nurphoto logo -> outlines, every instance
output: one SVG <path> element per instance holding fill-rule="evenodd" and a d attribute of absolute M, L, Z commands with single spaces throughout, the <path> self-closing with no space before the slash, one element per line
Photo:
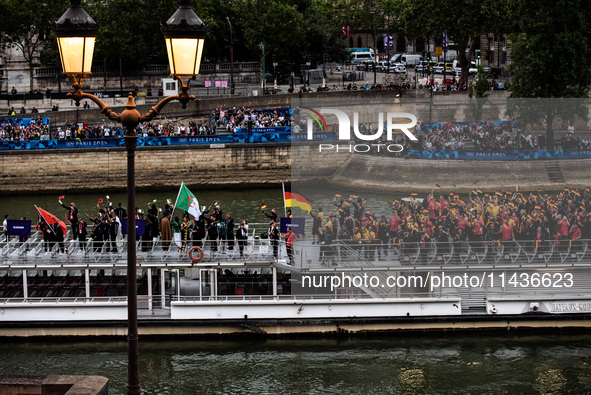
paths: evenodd
<path fill-rule="evenodd" d="M 406 137 L 412 141 L 417 141 L 418 139 L 411 131 L 417 124 L 417 119 L 414 114 L 403 112 L 378 112 L 377 117 L 378 126 L 375 132 L 369 134 L 360 132 L 359 112 L 353 112 L 353 123 L 345 111 L 339 110 L 332 108 L 322 108 L 318 111 L 311 108 L 304 108 L 301 113 L 309 116 L 306 121 L 307 131 L 307 140 L 313 140 L 314 124 L 316 124 L 320 132 L 324 132 L 329 130 L 328 125 L 324 116 L 328 114 L 335 116 L 338 122 L 338 128 L 336 140 L 343 141 L 352 141 L 351 128 L 353 131 L 355 140 L 368 142 L 381 140 L 384 134 L 384 128 L 386 129 L 385 133 L 386 141 L 393 141 L 393 133 L 396 131 L 402 132 Z M 402 145 L 398 144 L 358 144 L 343 146 L 332 144 L 319 144 L 319 152 L 330 150 L 356 152 L 367 152 L 375 148 L 379 152 L 383 147 L 389 152 L 400 152 L 404 149 Z"/>
<path fill-rule="evenodd" d="M 307 140 L 313 140 L 313 125 L 315 121 L 319 126 L 321 131 L 327 131 L 328 127 L 325 119 L 322 114 L 331 114 L 336 116 L 338 121 L 338 140 L 351 140 L 351 122 L 349 117 L 344 111 L 328 108 L 324 108 L 317 111 L 307 107 L 304 112 L 311 117 L 307 121 Z M 417 119 L 414 114 L 404 113 L 388 112 L 386 115 L 386 140 L 392 140 L 393 131 L 398 130 L 405 134 L 413 142 L 418 140 L 410 130 L 417 125 Z M 362 134 L 359 129 L 359 112 L 353 112 L 353 130 L 356 137 L 361 140 L 366 141 L 378 140 L 382 137 L 384 126 L 384 112 L 378 112 L 378 130 L 373 134 Z M 411 121 L 406 123 L 399 123 L 399 121 L 407 119 Z"/>

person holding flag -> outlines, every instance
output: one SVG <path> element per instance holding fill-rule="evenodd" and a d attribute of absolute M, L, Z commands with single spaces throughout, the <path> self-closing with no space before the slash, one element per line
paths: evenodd
<path fill-rule="evenodd" d="M 72 236 L 73 240 L 76 240 L 78 235 L 78 209 L 73 201 L 68 208 L 62 201 L 66 196 L 60 196 L 58 199 L 59 204 L 68 211 L 67 217 L 67 221 L 71 226 L 72 232 Z"/>
<path fill-rule="evenodd" d="M 271 209 L 271 214 L 266 213 L 263 209 L 262 213 L 270 219 L 269 225 L 271 226 L 273 222 L 278 222 L 278 216 L 275 209 Z"/>
<path fill-rule="evenodd" d="M 285 207 L 298 207 L 307 212 L 308 214 L 312 209 L 312 205 L 310 201 L 301 194 L 291 190 L 293 189 L 289 186 L 284 186 L 284 199 Z"/>
<path fill-rule="evenodd" d="M 38 211 L 40 215 L 40 219 L 39 224 L 44 235 L 44 239 L 48 244 L 46 244 L 46 251 L 48 246 L 51 250 L 55 241 L 61 242 L 60 245 L 60 250 L 63 251 L 63 238 L 67 231 L 65 223 L 57 218 L 56 216 L 37 206 L 35 206 Z M 61 240 L 59 239 L 61 234 Z"/>
<path fill-rule="evenodd" d="M 173 207 L 175 209 L 177 208 L 186 211 L 196 219 L 200 217 L 202 213 L 199 206 L 199 203 L 194 194 L 182 183 L 180 187 L 178 195 L 175 203 Z"/>

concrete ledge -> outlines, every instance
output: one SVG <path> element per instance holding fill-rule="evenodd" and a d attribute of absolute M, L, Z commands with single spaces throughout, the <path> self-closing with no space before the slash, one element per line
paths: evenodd
<path fill-rule="evenodd" d="M 108 379 L 100 376 L 81 376 L 59 375 L 42 376 L 8 375 L 0 375 L 0 393 L 7 395 L 29 394 L 56 395 L 108 395 Z"/>
<path fill-rule="evenodd" d="M 525 191 L 537 191 L 539 187 L 548 190 L 561 190 L 565 186 L 584 188 L 591 184 L 591 174 L 588 170 L 591 166 L 591 159 L 582 159 L 572 160 L 566 159 L 552 161 L 559 163 L 565 183 L 555 183 L 550 180 L 546 166 L 547 160 L 512 161 L 474 160 L 407 159 L 387 157 L 378 157 L 363 155 L 352 155 L 351 159 L 335 173 L 329 183 L 362 189 L 408 192 L 431 192 L 434 185 L 440 184 L 442 193 L 451 191 L 460 192 L 468 192 L 479 187 L 488 191 L 500 188 L 514 188 L 518 186 Z"/>
<path fill-rule="evenodd" d="M 563 314 L 531 313 L 533 314 L 510 315 L 506 314 L 450 316 L 341 318 L 325 319 L 254 319 L 180 320 L 176 321 L 160 320 L 140 321 L 138 330 L 141 337 L 162 337 L 179 336 L 184 337 L 251 336 L 259 336 L 263 334 L 280 337 L 293 335 L 330 336 L 346 334 L 352 335 L 384 332 L 417 334 L 439 332 L 462 332 L 466 333 L 483 332 L 505 333 L 514 332 L 524 333 L 546 331 L 550 333 L 555 332 L 591 333 L 591 313 Z M 125 337 L 127 331 L 124 321 L 105 323 L 98 322 L 58 323 L 49 324 L 45 322 L 11 323 L 0 323 L 0 337 L 31 338 L 70 336 L 88 337 L 103 336 Z"/>

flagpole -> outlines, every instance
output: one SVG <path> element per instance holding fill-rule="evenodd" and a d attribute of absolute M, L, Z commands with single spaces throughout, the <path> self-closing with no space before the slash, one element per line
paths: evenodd
<path fill-rule="evenodd" d="M 171 214 L 171 218 L 174 218 L 173 215 L 176 208 L 181 191 L 184 184 L 184 182 L 182 182 L 178 192 L 177 197 L 175 201 L 175 203 L 173 207 L 173 212 Z"/>
<path fill-rule="evenodd" d="M 287 213 L 285 196 L 285 188 L 284 183 L 282 183 L 282 187 L 283 193 L 282 192 L 284 204 L 284 216 L 287 217 Z"/>

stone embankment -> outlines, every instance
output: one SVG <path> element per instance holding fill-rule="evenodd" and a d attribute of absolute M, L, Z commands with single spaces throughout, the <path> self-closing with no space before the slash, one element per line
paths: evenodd
<path fill-rule="evenodd" d="M 306 144 L 292 146 L 287 143 L 263 143 L 182 147 L 154 147 L 138 148 L 136 155 L 136 184 L 138 189 L 171 189 L 184 182 L 188 185 L 203 188 L 240 187 L 257 187 L 293 181 L 331 184 L 357 189 L 405 192 L 429 192 L 438 183 L 444 191 L 468 192 L 478 187 L 487 190 L 512 189 L 519 185 L 522 190 L 559 190 L 565 186 L 583 188 L 591 185 L 591 159 L 565 160 L 500 161 L 484 160 L 427 160 L 377 157 L 343 152 L 320 156 L 313 146 Z M 0 194 L 16 194 L 42 192 L 78 192 L 90 190 L 126 190 L 127 153 L 121 148 L 82 150 L 78 149 L 25 151 L 0 151 L 0 164 L 3 170 L 3 181 L 0 185 Z"/>
<path fill-rule="evenodd" d="M 510 189 L 514 191 L 516 186 L 525 191 L 536 191 L 541 188 L 545 190 L 561 190 L 566 186 L 580 188 L 591 186 L 591 159 L 563 160 L 499 161 L 491 160 L 429 160 L 373 157 L 365 155 L 353 155 L 330 179 L 329 183 L 360 189 L 407 192 L 429 192 L 437 184 L 441 186 L 442 191 L 468 192 L 477 188 L 490 191 L 500 189 L 504 191 Z M 557 178 L 556 169 L 559 173 Z"/>

